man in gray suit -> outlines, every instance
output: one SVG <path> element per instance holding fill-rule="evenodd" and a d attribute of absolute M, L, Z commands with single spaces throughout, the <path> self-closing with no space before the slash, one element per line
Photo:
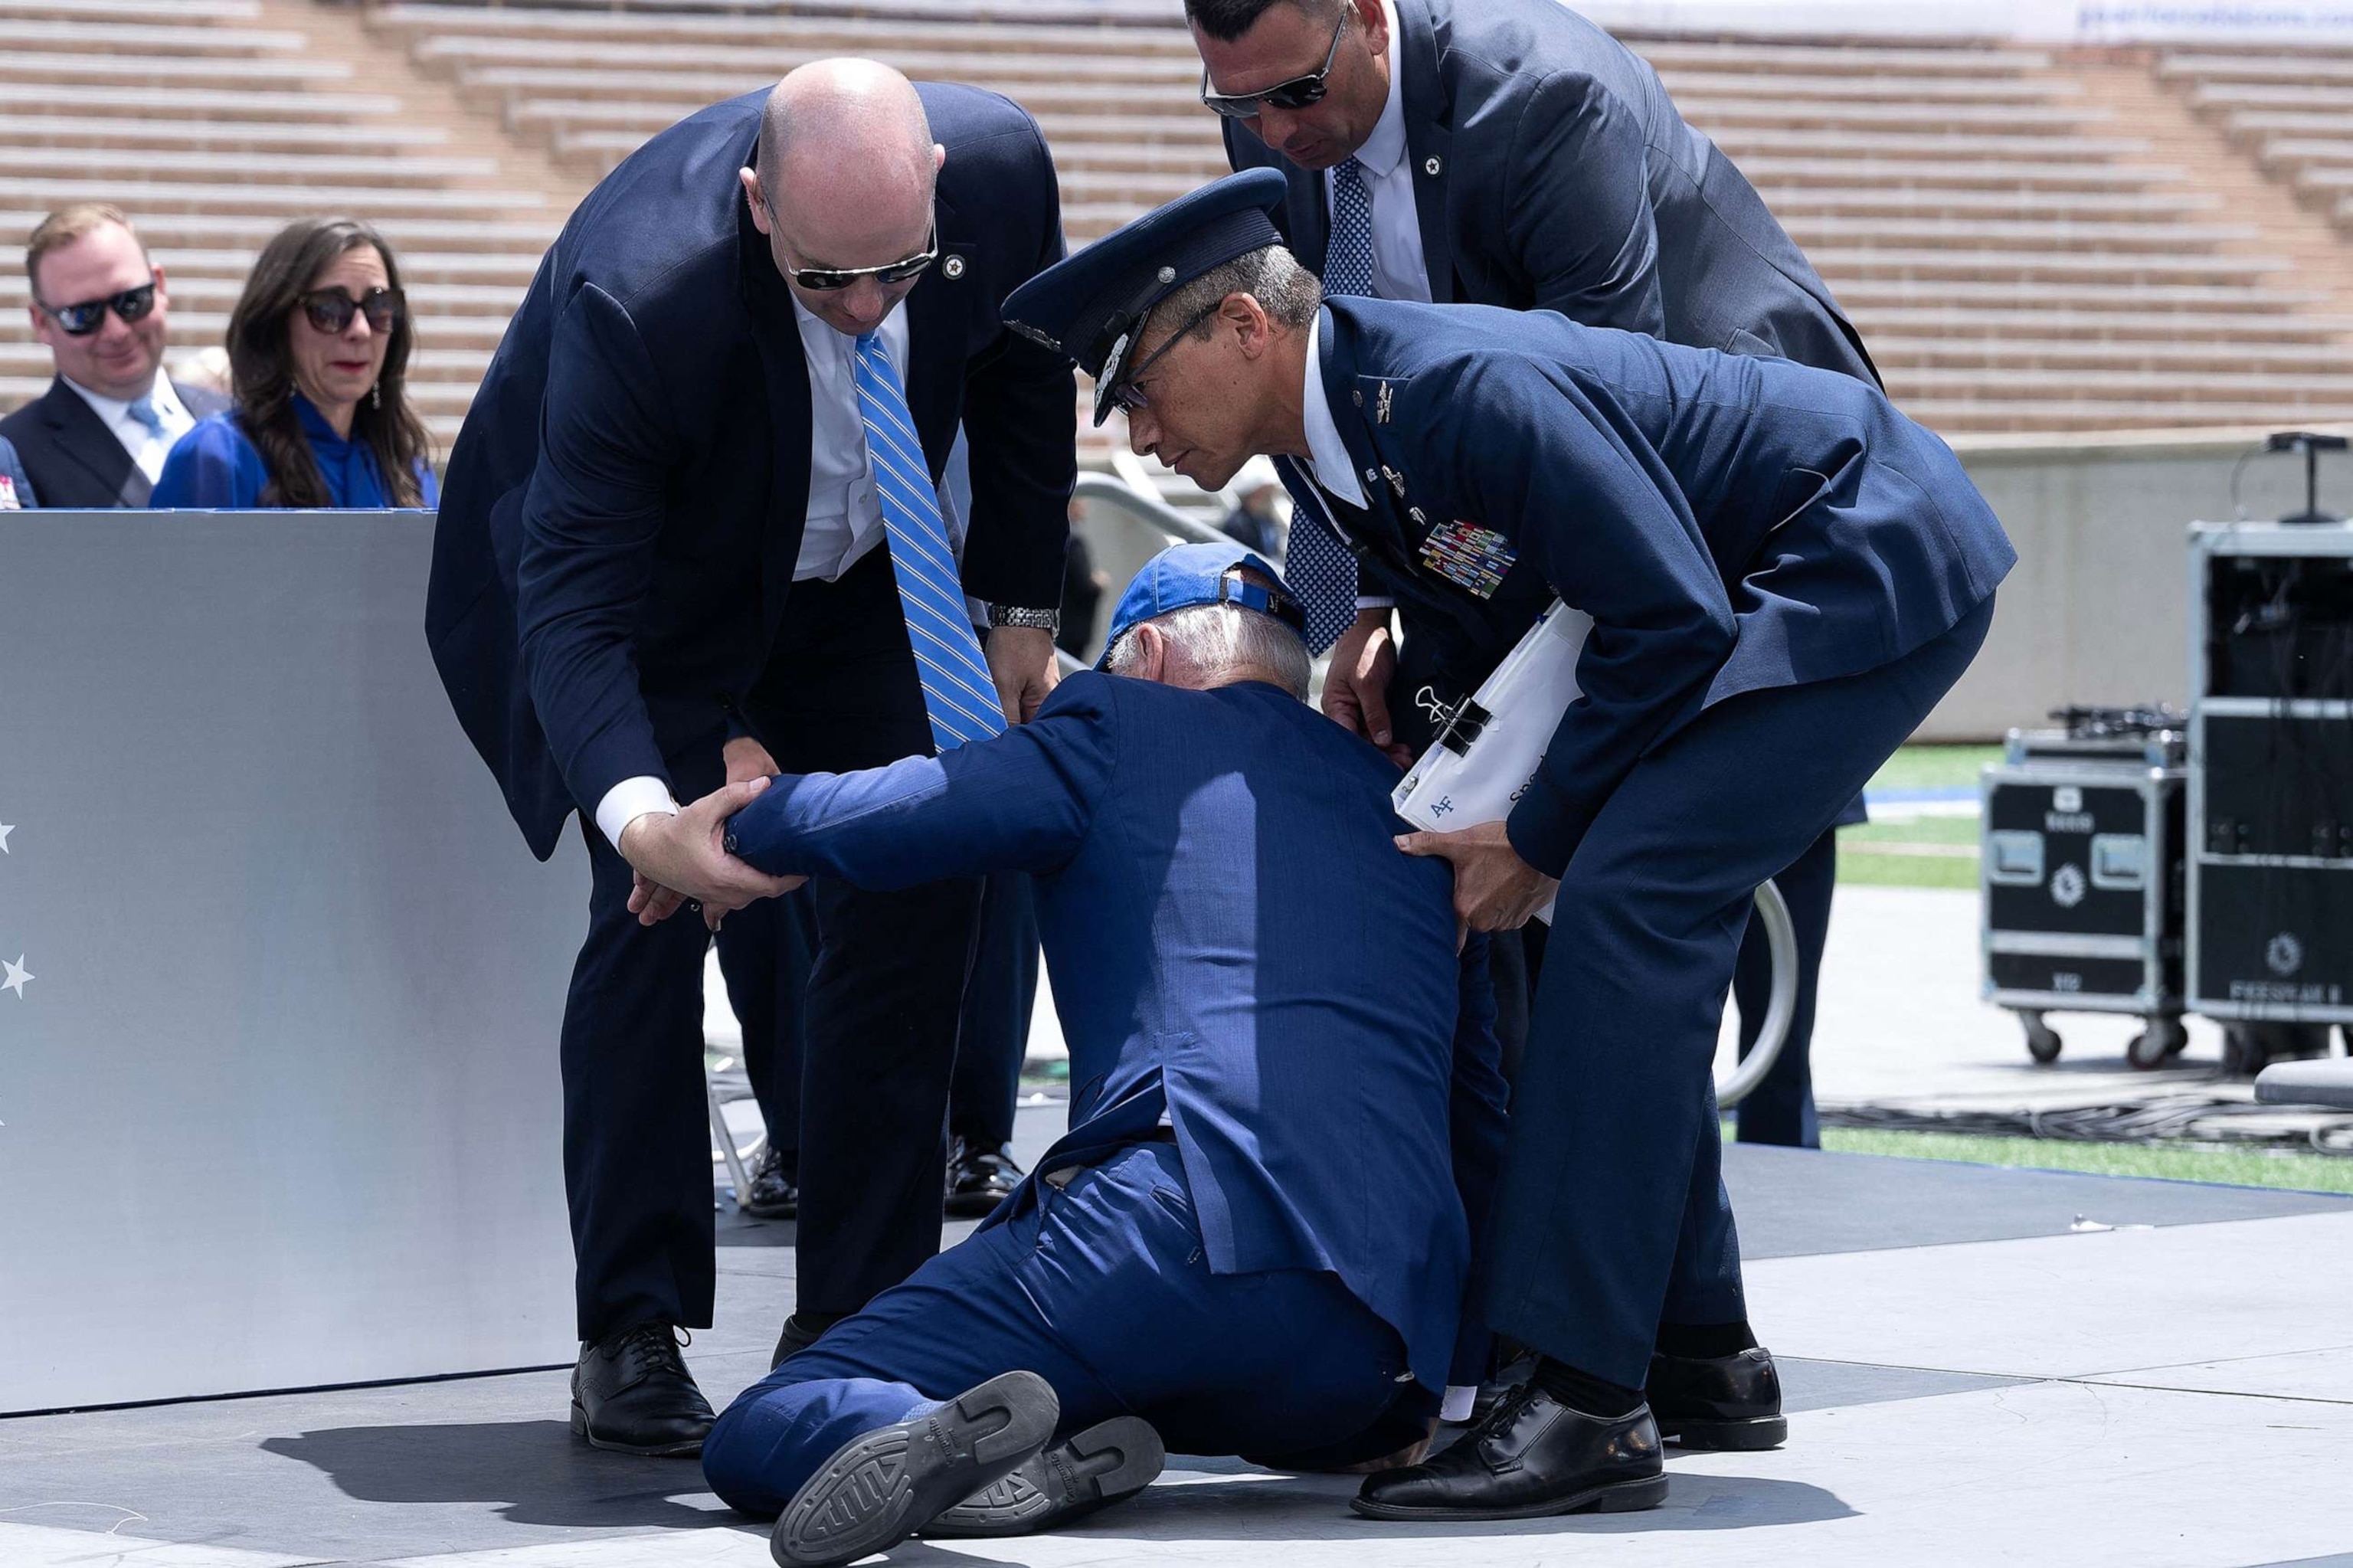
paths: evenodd
<path fill-rule="evenodd" d="M 1583 324 L 1631 330 L 1688 345 L 1782 357 L 1878 383 L 1876 367 L 1828 289 L 1736 166 L 1681 117 L 1651 67 L 1605 31 L 1556 0 L 1186 0 L 1207 104 L 1220 114 L 1230 166 L 1277 168 L 1290 186 L 1278 219 L 1292 251 L 1335 294 L 1556 311 Z M 1474 689 L 1489 671 L 1406 619 L 1403 649 L 1392 640 L 1390 606 L 1356 594 L 1356 564 L 1307 505 L 1294 529 L 1285 574 L 1309 609 L 1311 646 L 1334 646 L 1324 711 L 1405 760 L 1430 743 L 1434 714 Z M 1807 1061 L 1814 991 L 1835 869 L 1834 829 L 1778 878 L 1800 940 L 1800 997 L 1782 1055 L 1740 1114 L 1745 1140 L 1816 1144 Z M 1746 1051 L 1770 992 L 1770 959 L 1760 934 L 1751 933 L 1737 982 Z M 1510 980 L 1518 960 L 1508 938 L 1495 952 L 1506 1062 L 1516 1064 L 1525 1003 Z M 1858 800 L 1840 825 L 1864 820 Z"/>

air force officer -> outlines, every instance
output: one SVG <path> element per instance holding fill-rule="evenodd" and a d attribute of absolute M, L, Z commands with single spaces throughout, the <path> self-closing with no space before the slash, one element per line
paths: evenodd
<path fill-rule="evenodd" d="M 454 705 L 537 855 L 551 855 L 566 818 L 580 814 L 595 875 L 588 927 L 563 1023 L 566 1173 L 578 1275 L 574 1428 L 599 1447 L 692 1455 L 712 1417 L 674 1346 L 673 1329 L 711 1322 L 714 1244 L 701 1034 L 702 924 L 641 927 L 629 907 L 647 845 L 726 775 L 863 768 L 957 746 L 1032 713 L 1054 682 L 1052 630 L 1073 472 L 1074 389 L 1066 363 L 1004 330 L 997 302 L 1063 252 L 1055 175 L 1035 122 L 994 93 L 906 80 L 871 61 L 824 61 L 797 69 L 774 90 L 717 104 L 654 138 L 589 195 L 548 254 L 487 376 L 451 457 L 433 566 L 427 633 Z M 978 885 L 966 881 L 879 895 L 818 883 L 819 952 L 810 990 L 798 1243 L 800 1309 L 841 1315 L 906 1276 L 938 1247 L 944 1111 Z M 973 511 L 959 582 L 933 493 L 961 421 L 970 435 Z M 992 606 L 985 657 L 966 613 L 966 593 Z M 729 891 L 736 905 L 774 886 L 744 867 Z"/>
<path fill-rule="evenodd" d="M 1098 378 L 1099 408 L 1126 408 L 1132 442 L 1211 489 L 1257 453 L 1307 462 L 1314 503 L 1388 590 L 1468 656 L 1510 647 L 1556 594 L 1593 617 L 1574 701 L 1506 823 L 1409 838 L 1399 847 L 1453 863 L 1457 916 L 1474 929 L 1515 927 L 1557 895 L 1551 948 L 1535 1001 L 1483 1272 L 1490 1323 L 1542 1352 L 1535 1378 L 1436 1461 L 1372 1479 L 1356 1507 L 1383 1519 L 1480 1519 L 1651 1504 L 1661 1433 L 1741 1447 L 1778 1439 L 1780 1412 L 1752 1408 L 1747 1367 L 1767 1362 L 1749 1330 L 1708 1074 L 1753 889 L 1816 838 L 1960 675 L 1984 638 L 2012 549 L 1950 450 L 1862 381 L 1773 359 L 1689 348 L 1537 313 L 1321 297 L 1315 280 L 1275 239 L 1282 178 L 1263 169 L 1229 177 L 1144 218 L 1043 274 L 1005 302 L 1007 319 L 1062 349 Z"/>

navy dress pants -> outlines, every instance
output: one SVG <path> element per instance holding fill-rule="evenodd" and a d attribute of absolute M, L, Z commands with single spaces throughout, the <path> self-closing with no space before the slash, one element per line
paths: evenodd
<path fill-rule="evenodd" d="M 1974 658 L 1991 621 L 1990 599 L 1946 633 L 1877 670 L 1844 679 L 1741 694 L 1712 706 L 1643 756 L 1598 813 L 1563 874 L 1518 1082 L 1484 1275 L 1493 1328 L 1590 1374 L 1630 1387 L 1642 1387 L 1661 1323 L 1715 1324 L 1746 1319 L 1736 1235 L 1721 1174 L 1720 1130 L 1710 1074 L 1723 1012 L 1757 885 L 1792 863 L 1829 829 L 1883 761 L 1908 738 Z"/>
<path fill-rule="evenodd" d="M 729 1001 L 744 1033 L 744 1062 L 771 1147 L 783 1157 L 786 1171 L 797 1175 L 799 1149 L 802 1066 L 806 1057 L 806 998 L 818 945 L 814 898 L 807 886 L 777 898 L 762 900 L 728 916 L 714 941 Z"/>
<path fill-rule="evenodd" d="M 797 1299 L 805 1310 L 847 1313 L 908 1276 L 939 1248 L 946 1101 L 980 886 L 970 879 L 883 894 L 820 878 L 808 885 L 819 938 L 807 1000 Z M 617 851 L 584 820 L 593 869 L 588 932 L 574 973 L 562 1033 L 566 1181 L 575 1245 L 577 1332 L 590 1341 L 641 1321 L 707 1327 L 714 1297 L 713 1204 L 702 1059 L 702 976 L 710 936 L 691 911 L 644 928 L 626 908 L 632 875 Z M 796 584 L 765 673 L 740 705 L 746 726 L 787 772 L 851 770 L 929 752 L 931 736 L 887 551 L 877 548 L 837 581 Z M 723 782 L 722 732 L 668 758 L 675 790 L 691 801 Z"/>
<path fill-rule="evenodd" d="M 1794 1009 L 1783 1047 L 1767 1074 L 1734 1112 L 1738 1141 L 1819 1149 L 1820 1132 L 1811 1088 L 1810 1052 L 1820 975 L 1836 878 L 1837 843 L 1835 829 L 1822 834 L 1799 859 L 1774 877 L 1793 922 L 1799 973 Z M 1745 1059 L 1758 1037 L 1771 995 L 1772 957 L 1760 923 L 1752 921 L 1739 949 L 1733 991 L 1740 1019 L 1739 1053 Z"/>
<path fill-rule="evenodd" d="M 1181 1160 L 1171 1143 L 1132 1144 L 1059 1187 L 1039 1181 L 990 1224 L 776 1368 L 724 1410 L 702 1448 L 705 1475 L 721 1499 L 748 1515 L 776 1516 L 823 1461 L 856 1436 L 900 1421 L 1006 1371 L 1031 1370 L 1051 1383 L 1060 1400 L 1061 1436 L 1123 1414 L 1149 1420 L 1172 1452 L 1214 1455 L 1305 1451 L 1338 1443 L 1374 1425 L 1409 1384 L 1401 1340 L 1330 1274 L 1298 1270 L 1218 1276 L 1209 1272 Z"/>

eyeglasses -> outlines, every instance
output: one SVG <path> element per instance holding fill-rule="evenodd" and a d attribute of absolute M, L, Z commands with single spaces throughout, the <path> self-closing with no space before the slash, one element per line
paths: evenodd
<path fill-rule="evenodd" d="M 1189 336 L 1197 327 L 1215 313 L 1224 303 L 1222 297 L 1198 312 L 1131 372 L 1125 376 L 1112 397 L 1112 402 L 1125 413 L 1134 413 L 1148 407 L 1149 397 L 1135 383 L 1178 343 Z"/>
<path fill-rule="evenodd" d="M 1303 110 L 1321 102 L 1328 91 L 1327 80 L 1336 58 L 1336 49 L 1353 8 L 1345 5 L 1320 70 L 1289 79 L 1255 92 L 1241 94 L 1223 94 L 1211 91 L 1207 66 L 1203 69 L 1200 101 L 1221 116 L 1240 120 L 1256 119 L 1264 104 L 1286 111 Z"/>
<path fill-rule="evenodd" d="M 152 280 L 148 283 L 103 298 L 59 307 L 50 306 L 36 299 L 34 302 L 69 335 L 79 337 L 99 332 L 110 309 L 127 324 L 140 321 L 151 313 L 155 304 L 156 285 Z"/>
<path fill-rule="evenodd" d="M 939 255 L 935 221 L 924 249 L 900 260 L 876 267 L 854 269 L 786 269 L 786 275 L 800 289 L 816 292 L 837 291 L 848 288 L 860 279 L 871 278 L 881 285 L 895 285 L 919 277 L 934 264 Z M 771 207 L 770 217 L 772 224 L 776 220 Z"/>
<path fill-rule="evenodd" d="M 343 288 L 313 290 L 298 296 L 298 302 L 312 328 L 330 335 L 343 334 L 356 313 L 364 315 L 372 331 L 379 335 L 390 333 L 405 314 L 405 292 L 399 289 L 372 288 L 356 300 Z"/>

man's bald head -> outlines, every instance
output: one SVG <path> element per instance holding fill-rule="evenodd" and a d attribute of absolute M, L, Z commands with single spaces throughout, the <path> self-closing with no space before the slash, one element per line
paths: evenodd
<path fill-rule="evenodd" d="M 787 74 L 770 93 L 762 116 L 756 168 L 742 172 L 755 226 L 766 236 L 780 272 L 811 270 L 854 271 L 884 266 L 923 252 L 933 235 L 934 191 L 945 152 L 934 143 L 920 96 L 913 84 L 896 70 L 869 59 L 839 58 L 812 62 Z M 793 290 L 803 305 L 839 330 L 854 334 L 872 331 L 913 284 L 881 285 L 870 279 L 836 291 Z"/>
<path fill-rule="evenodd" d="M 862 185 L 879 182 L 891 185 L 919 184 L 927 191 L 934 173 L 932 135 L 919 94 L 903 74 L 878 62 L 858 58 L 834 58 L 811 62 L 787 74 L 770 93 L 763 114 L 760 143 L 760 167 L 789 178 L 846 170 Z"/>

